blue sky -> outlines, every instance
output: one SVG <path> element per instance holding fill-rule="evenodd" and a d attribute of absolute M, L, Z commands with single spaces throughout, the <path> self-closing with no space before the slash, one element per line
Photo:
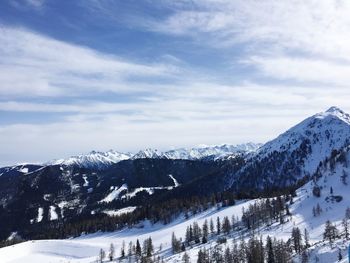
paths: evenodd
<path fill-rule="evenodd" d="M 349 112 L 350 52 L 350 1 L 317 0 L 265 1 L 248 0 L 136 1 L 88 0 L 65 1 L 42 0 L 8 0 L 0 3 L 0 165 L 24 162 L 38 162 L 96 150 L 136 151 L 148 147 L 162 150 L 171 148 L 201 144 L 240 143 L 249 141 L 265 142 L 306 117 L 336 105 Z"/>

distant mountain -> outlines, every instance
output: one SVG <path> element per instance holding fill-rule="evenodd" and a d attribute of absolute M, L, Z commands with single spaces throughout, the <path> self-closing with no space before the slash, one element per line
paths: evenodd
<path fill-rule="evenodd" d="M 210 157 L 210 158 L 215 159 L 222 158 L 231 155 L 253 152 L 257 150 L 262 144 L 259 144 L 250 142 L 245 144 L 233 145 L 226 144 L 209 146 L 202 146 L 190 148 L 182 148 L 161 152 L 151 149 L 140 150 L 137 154 L 127 153 L 123 153 L 111 150 L 106 152 L 101 152 L 93 151 L 87 154 L 73 156 L 67 159 L 61 159 L 48 162 L 44 165 L 53 165 L 76 166 L 81 168 L 96 169 L 102 170 L 107 168 L 111 165 L 127 159 L 132 159 L 132 160 L 149 158 L 156 159 L 161 159 L 159 158 L 168 159 L 197 160 Z"/>
<path fill-rule="evenodd" d="M 62 159 L 56 160 L 46 163 L 46 165 L 58 165 L 73 166 L 77 166 L 82 168 L 99 169 L 103 169 L 107 167 L 112 164 L 118 163 L 120 161 L 129 159 L 133 155 L 129 153 L 123 153 L 112 150 L 105 152 L 101 152 L 93 151 L 87 154 L 83 155 L 73 156 L 67 159 Z"/>
<path fill-rule="evenodd" d="M 251 143 L 240 144 L 238 145 L 221 144 L 223 145 L 205 146 L 195 147 L 187 149 L 185 148 L 181 148 L 164 152 L 160 155 L 169 159 L 184 159 L 193 160 L 206 158 L 211 156 L 213 159 L 217 159 L 225 157 L 231 155 L 246 153 L 254 152 L 258 150 L 258 148 L 262 146 L 262 144 L 249 142 Z"/>

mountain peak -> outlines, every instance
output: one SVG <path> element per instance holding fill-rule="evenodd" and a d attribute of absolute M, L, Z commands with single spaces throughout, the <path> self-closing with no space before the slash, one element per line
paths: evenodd
<path fill-rule="evenodd" d="M 327 113 L 338 113 L 345 114 L 345 112 L 338 107 L 337 106 L 333 106 L 329 108 L 326 112 Z"/>
<path fill-rule="evenodd" d="M 350 115 L 345 112 L 339 108 L 335 106 L 331 106 L 327 111 L 314 115 L 318 119 L 333 119 L 335 118 L 340 120 L 350 125 Z"/>

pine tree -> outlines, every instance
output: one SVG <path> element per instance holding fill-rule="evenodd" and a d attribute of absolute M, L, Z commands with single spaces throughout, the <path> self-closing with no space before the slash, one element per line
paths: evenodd
<path fill-rule="evenodd" d="M 191 235 L 190 228 L 188 225 L 186 229 L 185 240 L 188 245 L 189 245 L 192 240 L 191 239 Z"/>
<path fill-rule="evenodd" d="M 210 220 L 210 231 L 213 236 L 214 233 L 214 224 L 212 218 Z M 350 209 L 349 210 L 350 212 Z"/>
<path fill-rule="evenodd" d="M 302 238 L 301 236 L 300 229 L 297 227 L 296 227 L 292 229 L 292 239 L 295 251 L 295 252 L 300 254 L 301 250 L 301 242 Z"/>
<path fill-rule="evenodd" d="M 113 244 L 111 242 L 108 255 L 110 261 L 112 261 L 114 259 L 115 249 Z"/>
<path fill-rule="evenodd" d="M 344 230 L 345 239 L 348 240 L 349 238 L 349 228 L 348 221 L 345 217 L 342 221 L 342 223 Z"/>
<path fill-rule="evenodd" d="M 340 248 L 338 251 L 338 261 L 341 261 L 343 258 Z"/>
<path fill-rule="evenodd" d="M 139 256 L 139 258 L 142 254 L 141 247 L 138 239 L 137 238 L 136 245 L 136 251 L 135 251 L 137 256 Z"/>
<path fill-rule="evenodd" d="M 223 231 L 226 235 L 230 233 L 231 229 L 231 225 L 229 220 L 227 216 L 225 216 L 223 220 L 223 222 L 222 227 Z"/>
<path fill-rule="evenodd" d="M 172 236 L 172 238 L 171 242 L 172 246 L 173 254 L 179 253 L 181 250 L 181 241 L 178 240 L 175 235 L 173 231 Z"/>
<path fill-rule="evenodd" d="M 327 220 L 325 225 L 324 238 L 325 240 L 329 240 L 330 244 L 334 241 L 338 234 L 338 232 L 335 226 L 328 220 Z"/>
<path fill-rule="evenodd" d="M 101 248 L 99 254 L 99 259 L 101 263 L 102 263 L 105 258 L 106 255 L 104 250 Z"/>
<path fill-rule="evenodd" d="M 267 258 L 267 263 L 275 263 L 274 251 L 273 248 L 272 241 L 270 237 L 271 236 L 268 236 L 266 242 Z"/>
<path fill-rule="evenodd" d="M 132 247 L 133 247 L 132 241 L 129 242 L 128 251 L 128 256 L 131 257 L 133 252 L 131 251 L 133 251 Z"/>
<path fill-rule="evenodd" d="M 185 263 L 190 263 L 190 258 L 186 252 L 185 252 L 182 258 L 182 262 Z"/>
<path fill-rule="evenodd" d="M 306 228 L 304 230 L 304 236 L 305 246 L 306 248 L 310 247 L 309 240 L 309 234 Z"/>
<path fill-rule="evenodd" d="M 207 219 L 206 219 L 203 224 L 202 229 L 203 238 L 206 240 L 207 240 L 209 232 L 209 229 Z"/>
<path fill-rule="evenodd" d="M 144 255 L 145 253 L 147 257 L 151 257 L 154 250 L 154 249 L 151 237 L 150 237 L 144 241 L 144 245 L 143 250 L 144 248 Z"/>
<path fill-rule="evenodd" d="M 217 217 L 217 221 L 216 225 L 217 235 L 220 235 L 221 231 L 221 224 L 220 219 L 221 218 Z"/>
<path fill-rule="evenodd" d="M 124 258 L 125 256 L 125 244 L 124 240 L 123 240 L 121 248 L 121 258 Z"/>
<path fill-rule="evenodd" d="M 194 222 L 193 225 L 193 237 L 195 241 L 195 243 L 198 243 L 196 244 L 200 243 L 201 231 L 201 230 L 197 222 Z"/>
<path fill-rule="evenodd" d="M 224 255 L 224 262 L 227 263 L 233 263 L 234 261 L 233 254 L 231 252 L 229 247 L 226 247 Z"/>

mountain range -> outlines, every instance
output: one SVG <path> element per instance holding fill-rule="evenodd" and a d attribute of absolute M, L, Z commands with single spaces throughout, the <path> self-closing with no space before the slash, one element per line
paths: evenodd
<path fill-rule="evenodd" d="M 198 160 L 206 158 L 218 159 L 237 154 L 253 152 L 257 150 L 262 144 L 249 142 L 244 144 L 234 145 L 225 144 L 210 146 L 203 145 L 201 146 L 190 148 L 180 148 L 163 152 L 161 152 L 155 149 L 149 149 L 141 150 L 135 154 L 129 153 L 124 153 L 112 150 L 106 152 L 92 151 L 89 153 L 75 156 L 65 159 L 60 159 L 47 162 L 45 165 L 54 165 L 77 166 L 82 168 L 99 169 L 101 170 L 106 168 L 112 164 L 115 164 L 121 161 L 129 159 L 143 159 L 147 158 L 162 159 Z"/>
<path fill-rule="evenodd" d="M 81 217 L 88 218 L 100 217 L 104 212 L 141 207 L 148 207 L 155 203 L 162 204 L 178 198 L 194 198 L 227 192 L 235 194 L 236 198 L 251 198 L 268 195 L 280 191 L 293 191 L 302 185 L 322 176 L 324 172 L 347 155 L 349 151 L 350 125 L 350 115 L 335 106 L 326 111 L 315 114 L 263 145 L 251 143 L 236 145 L 203 146 L 186 149 L 179 149 L 162 152 L 147 149 L 134 154 L 113 151 L 103 152 L 95 152 L 66 159 L 51 161 L 42 165 L 33 165 L 29 164 L 0 168 L 0 221 L 2 225 L 0 239 L 6 239 L 11 233 L 16 232 L 25 238 L 35 237 L 39 227 L 48 227 L 53 224 L 72 222 Z"/>

